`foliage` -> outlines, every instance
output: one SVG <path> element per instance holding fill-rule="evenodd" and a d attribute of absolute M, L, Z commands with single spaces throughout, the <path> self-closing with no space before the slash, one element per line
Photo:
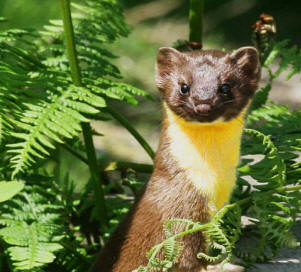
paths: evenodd
<path fill-rule="evenodd" d="M 23 189 L 24 185 L 23 183 L 15 181 L 10 182 L 2 181 L 0 183 L 0 202 L 3 202 L 11 198 Z"/>
<path fill-rule="evenodd" d="M 140 172 L 149 173 L 153 166 L 124 162 L 107 162 L 102 158 L 98 158 L 101 163 L 99 169 L 108 215 L 101 229 L 96 221 L 97 191 L 90 181 L 78 189 L 70 168 L 92 167 L 89 153 L 91 148 L 80 136 L 81 132 L 85 133 L 83 124 L 88 124 L 93 119 L 104 121 L 113 117 L 136 138 L 149 156 L 153 158 L 153 151 L 143 138 L 119 112 L 111 107 L 111 100 L 119 100 L 128 104 L 137 104 L 139 96 L 147 97 L 146 93 L 139 89 L 121 82 L 121 76 L 118 69 L 112 62 L 115 57 L 110 50 L 110 44 L 120 37 L 128 35 L 129 27 L 125 24 L 121 9 L 115 0 L 87 0 L 73 4 L 74 39 L 77 51 L 76 61 L 81 77 L 80 87 L 74 80 L 74 70 L 64 44 L 64 36 L 70 39 L 61 20 L 53 20 L 39 32 L 28 29 L 11 29 L 0 32 L 0 152 L 0 236 L 1 240 L 0 271 L 59 271 L 74 272 L 88 270 L 97 252 L 129 209 L 138 190 L 142 185 Z M 210 222 L 203 224 L 186 219 L 172 219 L 164 223 L 166 239 L 148 252 L 149 264 L 140 267 L 135 271 L 168 271 L 176 262 L 181 253 L 181 237 L 201 230 L 207 237 L 209 252 L 200 252 L 197 257 L 212 262 L 229 262 L 235 254 L 248 263 L 272 259 L 282 247 L 299 245 L 290 231 L 300 210 L 300 162 L 296 161 L 296 151 L 301 151 L 301 111 L 290 112 L 287 107 L 274 104 L 267 100 L 275 78 L 285 71 L 289 71 L 288 79 L 300 72 L 300 49 L 294 46 L 290 47 L 287 41 L 272 43 L 270 52 L 263 65 L 270 75 L 268 84 L 257 92 L 249 117 L 242 148 L 243 159 L 239 168 L 239 178 L 231 203 L 218 212 Z M 250 248 L 240 248 L 240 238 L 250 239 Z M 174 225 L 182 225 L 183 232 L 174 233 Z M 279 59 L 279 68 L 275 71 L 270 67 Z M 242 216 L 249 218 L 249 225 L 241 223 Z M 119 173 L 118 178 L 110 176 L 112 170 Z M 251 183 L 245 177 L 250 177 L 257 182 Z M 91 131 L 90 136 L 99 134 L 95 131 Z M 93 170 L 88 178 L 94 176 Z"/>
<path fill-rule="evenodd" d="M 129 103 L 136 104 L 137 102 L 134 95 L 146 95 L 137 88 L 105 78 L 103 76 L 120 77 L 118 69 L 107 60 L 114 57 L 109 51 L 101 47 L 102 44 L 113 42 L 117 37 L 127 35 L 128 31 L 117 6 L 109 1 L 100 2 L 87 0 L 86 7 L 76 5 L 77 9 L 85 12 L 78 20 L 75 35 L 78 42 L 80 64 L 83 72 L 84 87 L 73 86 L 71 79 L 62 41 L 63 37 L 62 21 L 52 21 L 52 26 L 45 26 L 46 30 L 42 32 L 42 37 L 34 32 L 23 30 L 10 30 L 1 32 L 2 43 L 0 48 L 3 55 L 1 63 L 1 104 L 10 106 L 1 108 L 1 117 L 3 129 L 2 137 L 12 136 L 18 139 L 9 145 L 8 154 L 14 154 L 9 158 L 14 177 L 18 172 L 23 172 L 38 159 L 49 155 L 48 148 L 54 148 L 53 142 L 62 143 L 64 138 L 71 138 L 77 135 L 81 130 L 80 123 L 89 121 L 83 114 L 97 114 L 102 107 L 106 106 L 105 97 L 123 100 Z M 115 18 L 109 25 L 105 24 L 96 25 L 96 22 L 108 21 L 111 16 Z M 41 44 L 38 49 L 36 43 L 42 40 Z M 34 35 L 37 40 L 29 41 Z M 18 96 L 18 105 L 14 102 Z M 7 116 L 8 109 L 11 116 Z M 28 46 L 24 49 L 23 43 Z"/>
<path fill-rule="evenodd" d="M 26 186 L 25 189 L 14 198 L 6 202 L 1 208 L 0 224 L 4 226 L 0 231 L 0 237 L 6 242 L 5 250 L 10 257 L 12 263 L 16 270 L 30 270 L 36 267 L 42 266 L 46 263 L 51 263 L 55 258 L 54 252 L 63 249 L 59 242 L 64 235 L 62 222 L 59 218 L 63 207 L 56 198 L 55 190 L 45 189 L 42 186 L 34 185 L 31 186 Z"/>
<path fill-rule="evenodd" d="M 94 205 L 90 196 L 93 190 L 89 185 L 80 195 L 74 189 L 68 176 L 55 170 L 51 164 L 55 163 L 60 164 L 63 159 L 60 155 L 60 148 L 66 149 L 85 162 L 89 163 L 81 153 L 86 151 L 78 136 L 82 129 L 81 123 L 86 123 L 93 119 L 104 119 L 108 108 L 108 100 L 113 99 L 123 101 L 130 104 L 137 104 L 136 96 L 146 96 L 146 93 L 139 89 L 119 81 L 121 76 L 117 67 L 110 61 L 116 57 L 110 52 L 107 45 L 114 42 L 117 38 L 128 35 L 129 27 L 125 24 L 121 9 L 115 0 L 95 1 L 87 1 L 80 4 L 73 3 L 75 40 L 77 45 L 79 64 L 81 70 L 83 86 L 77 86 L 73 83 L 63 41 L 65 36 L 62 20 L 53 20 L 39 32 L 28 29 L 8 29 L 0 32 L 0 135 L 1 143 L 0 172 L 1 180 L 22 180 L 25 184 L 23 191 L 9 201 L 11 197 L 23 188 L 24 184 L 17 181 L 0 184 L 0 190 L 8 190 L 5 195 L 1 195 L 1 201 L 8 200 L 1 205 L 1 223 L 3 227 L 0 231 L 5 251 L 2 255 L 1 271 L 6 269 L 17 270 L 41 271 L 48 264 L 47 271 L 81 271 L 88 268 L 91 261 L 86 252 L 96 253 L 99 236 L 98 224 L 93 223 L 90 232 L 84 222 L 95 219 Z M 114 224 L 118 223 L 118 216 L 128 210 L 124 203 L 120 212 L 119 197 L 115 200 L 107 203 L 112 210 L 109 215 L 114 218 Z M 43 175 L 32 183 L 31 175 Z M 110 227 L 102 235 L 107 237 Z"/>

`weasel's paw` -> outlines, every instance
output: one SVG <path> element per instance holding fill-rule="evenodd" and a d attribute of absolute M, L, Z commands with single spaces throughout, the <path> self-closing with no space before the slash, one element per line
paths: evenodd
<path fill-rule="evenodd" d="M 221 264 L 213 265 L 209 265 L 205 271 L 203 272 L 242 272 L 244 271 L 244 267 L 238 265 L 230 264 L 232 263 L 227 263 L 222 266 Z"/>

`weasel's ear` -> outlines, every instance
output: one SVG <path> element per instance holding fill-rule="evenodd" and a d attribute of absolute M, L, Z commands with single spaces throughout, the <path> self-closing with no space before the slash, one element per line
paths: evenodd
<path fill-rule="evenodd" d="M 254 47 L 241 47 L 232 53 L 230 57 L 231 57 L 231 61 L 237 65 L 244 72 L 249 76 L 253 76 L 258 77 L 260 73 L 260 66 L 259 55 L 257 49 Z"/>
<path fill-rule="evenodd" d="M 172 71 L 174 71 L 176 65 L 180 63 L 183 58 L 183 54 L 181 53 L 175 49 L 168 47 L 163 47 L 159 49 L 157 56 L 157 75 L 162 77 L 163 76 L 168 74 Z"/>

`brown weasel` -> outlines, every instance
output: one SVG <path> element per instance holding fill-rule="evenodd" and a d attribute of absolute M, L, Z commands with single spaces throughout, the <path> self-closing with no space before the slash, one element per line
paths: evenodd
<path fill-rule="evenodd" d="M 238 164 L 241 138 L 246 112 L 256 89 L 260 75 L 258 52 L 254 47 L 243 47 L 230 54 L 215 50 L 208 50 L 183 53 L 171 48 L 161 48 L 158 53 L 157 60 L 157 85 L 163 99 L 164 109 L 164 119 L 159 146 L 155 159 L 155 168 L 150 180 L 145 186 L 129 214 L 112 235 L 92 271 L 97 272 L 129 272 L 147 263 L 146 252 L 156 244 L 162 241 L 164 237 L 162 226 L 165 221 L 174 218 L 190 219 L 194 221 L 207 222 L 214 213 L 228 201 L 236 180 L 236 168 Z M 195 272 L 207 265 L 195 257 L 197 253 L 206 249 L 204 238 L 201 233 L 195 233 L 183 238 L 183 248 L 180 256 L 172 271 Z"/>

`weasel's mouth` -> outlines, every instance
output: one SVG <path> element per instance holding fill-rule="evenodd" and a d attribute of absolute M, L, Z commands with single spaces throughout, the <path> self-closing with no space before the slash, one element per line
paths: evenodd
<path fill-rule="evenodd" d="M 191 112 L 187 114 L 188 119 L 190 119 L 190 121 L 202 123 L 208 123 L 216 121 L 218 118 L 222 117 L 224 112 L 224 108 L 222 107 L 218 107 L 217 105 L 205 104 L 199 104 L 198 106 L 193 108 L 193 111 L 189 111 Z"/>
<path fill-rule="evenodd" d="M 212 110 L 212 108 L 213 108 L 211 104 L 206 103 L 203 103 L 196 105 L 194 108 L 195 113 L 202 116 L 208 116 Z"/>
<path fill-rule="evenodd" d="M 177 107 L 170 107 L 170 109 L 180 117 L 186 120 L 187 121 L 195 123 L 210 123 L 215 121 L 221 117 L 224 113 L 224 108 L 217 105 L 210 104 L 206 104 L 202 103 L 204 104 L 192 105 L 186 105 L 188 104 L 183 105 L 183 104 Z"/>
<path fill-rule="evenodd" d="M 213 121 L 217 118 L 216 114 L 216 110 L 214 106 L 211 104 L 206 103 L 202 103 L 195 106 L 194 106 L 193 110 L 194 110 L 192 118 L 197 120 L 195 121 L 202 122 L 209 122 Z"/>
<path fill-rule="evenodd" d="M 212 122 L 219 118 L 221 116 L 217 113 L 215 112 L 212 112 L 208 113 L 199 113 L 195 114 L 189 118 L 192 121 L 201 123 L 205 123 Z"/>

